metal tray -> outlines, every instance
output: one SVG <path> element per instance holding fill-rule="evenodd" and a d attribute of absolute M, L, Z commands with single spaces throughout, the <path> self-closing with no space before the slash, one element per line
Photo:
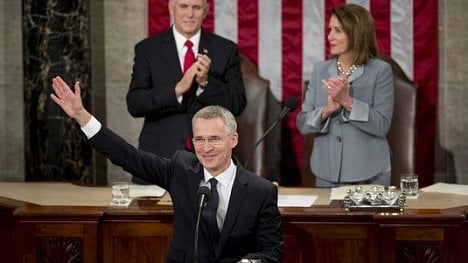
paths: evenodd
<path fill-rule="evenodd" d="M 363 198 L 357 201 L 355 198 L 352 198 L 355 192 L 352 190 L 348 190 L 346 195 L 344 199 L 344 209 L 349 212 L 350 211 L 358 211 L 381 212 L 403 212 L 406 201 L 406 196 L 401 193 L 397 194 L 392 200 L 388 201 L 384 198 L 382 198 L 383 193 L 381 192 L 376 193 L 372 196 L 369 192 L 365 192 Z M 369 198 L 372 197 L 372 199 Z"/>

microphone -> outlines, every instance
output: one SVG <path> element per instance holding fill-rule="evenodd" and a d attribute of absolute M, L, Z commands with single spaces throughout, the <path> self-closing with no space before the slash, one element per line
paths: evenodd
<path fill-rule="evenodd" d="M 287 114 L 288 113 L 296 108 L 297 104 L 297 98 L 293 96 L 292 96 L 288 98 L 284 104 L 283 108 L 275 121 L 267 130 L 257 141 L 252 148 L 252 150 L 249 156 L 245 162 L 244 166 L 247 170 L 247 166 L 253 155 L 255 151 L 258 146 L 273 129 Z"/>
<path fill-rule="evenodd" d="M 279 115 L 277 120 L 279 120 L 283 119 L 286 115 L 286 114 L 290 112 L 290 111 L 295 109 L 297 105 L 297 98 L 293 96 L 287 99 L 282 110 Z"/>
<path fill-rule="evenodd" d="M 198 243 L 199 229 L 200 221 L 202 210 L 206 205 L 207 201 L 209 198 L 211 193 L 210 189 L 206 186 L 202 186 L 198 189 L 197 193 L 198 201 L 198 209 L 196 225 L 195 229 L 194 242 L 194 262 L 197 263 L 198 259 Z"/>
<path fill-rule="evenodd" d="M 203 186 L 198 189 L 197 194 L 199 202 L 198 203 L 198 208 L 204 208 L 208 199 L 209 198 L 211 193 L 210 189 L 206 186 Z"/>

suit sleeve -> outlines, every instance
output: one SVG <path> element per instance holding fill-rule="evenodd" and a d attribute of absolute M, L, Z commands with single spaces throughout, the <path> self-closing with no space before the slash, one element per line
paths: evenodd
<path fill-rule="evenodd" d="M 297 116 L 296 123 L 299 131 L 303 135 L 314 133 L 328 133 L 330 125 L 331 116 L 324 121 L 322 121 L 322 112 L 325 105 L 318 105 L 317 101 L 319 101 L 318 96 L 319 91 L 322 87 L 317 84 L 321 79 L 320 74 L 318 68 L 320 67 L 318 63 L 316 63 L 312 72 L 311 77 L 307 86 L 305 93 L 304 99 L 301 110 Z"/>
<path fill-rule="evenodd" d="M 251 253 L 243 257 L 247 259 L 261 259 L 262 263 L 282 262 L 282 250 L 283 242 L 281 230 L 281 216 L 277 206 L 278 194 L 276 186 L 271 185 L 270 191 L 260 212 L 258 230 L 256 237 L 256 244 L 257 250 L 255 253 Z"/>
<path fill-rule="evenodd" d="M 140 150 L 138 150 L 119 136 L 114 133 L 106 127 L 102 127 L 98 133 L 89 140 L 92 147 L 107 158 L 114 164 L 121 167 L 126 171 L 146 181 L 157 185 L 167 190 L 169 189 L 171 175 L 173 174 L 173 162 L 169 159 L 163 158 L 153 154 Z"/>
<path fill-rule="evenodd" d="M 178 80 L 171 80 L 170 76 L 175 75 L 168 72 L 170 70 L 168 65 L 162 65 L 160 54 L 154 54 L 150 53 L 159 47 L 158 46 L 151 48 L 152 43 L 146 42 L 141 42 L 135 46 L 135 53 L 133 69 L 130 85 L 126 98 L 127 102 L 127 108 L 130 114 L 134 117 L 151 117 L 155 115 L 163 115 L 165 116 L 180 112 L 182 108 L 176 97 L 175 90 L 175 86 Z"/>

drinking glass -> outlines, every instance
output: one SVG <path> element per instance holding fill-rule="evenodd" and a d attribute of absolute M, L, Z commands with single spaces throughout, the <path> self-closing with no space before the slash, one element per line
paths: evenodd
<path fill-rule="evenodd" d="M 407 198 L 416 198 L 418 195 L 419 186 L 418 181 L 418 175 L 416 174 L 402 174 L 400 178 L 400 187 L 401 191 L 405 194 Z"/>
<path fill-rule="evenodd" d="M 130 191 L 129 184 L 126 182 L 114 182 L 112 185 L 112 198 L 111 205 L 118 206 L 127 206 L 129 205 L 131 200 L 130 197 Z"/>

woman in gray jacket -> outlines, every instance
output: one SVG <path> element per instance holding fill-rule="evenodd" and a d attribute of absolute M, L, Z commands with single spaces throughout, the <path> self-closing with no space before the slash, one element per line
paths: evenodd
<path fill-rule="evenodd" d="M 310 164 L 313 172 L 316 176 L 316 187 L 331 187 L 350 184 L 378 184 L 386 186 L 390 184 L 391 167 L 390 162 L 390 151 L 386 136 L 391 124 L 394 104 L 394 90 L 392 69 L 389 64 L 377 58 L 378 52 L 376 41 L 374 22 L 370 13 L 360 5 L 350 4 L 333 9 L 329 24 L 328 40 L 330 47 L 331 59 L 314 64 L 309 84 L 306 91 L 302 109 L 297 118 L 297 124 L 299 131 L 303 134 L 315 133 L 314 145 Z"/>

